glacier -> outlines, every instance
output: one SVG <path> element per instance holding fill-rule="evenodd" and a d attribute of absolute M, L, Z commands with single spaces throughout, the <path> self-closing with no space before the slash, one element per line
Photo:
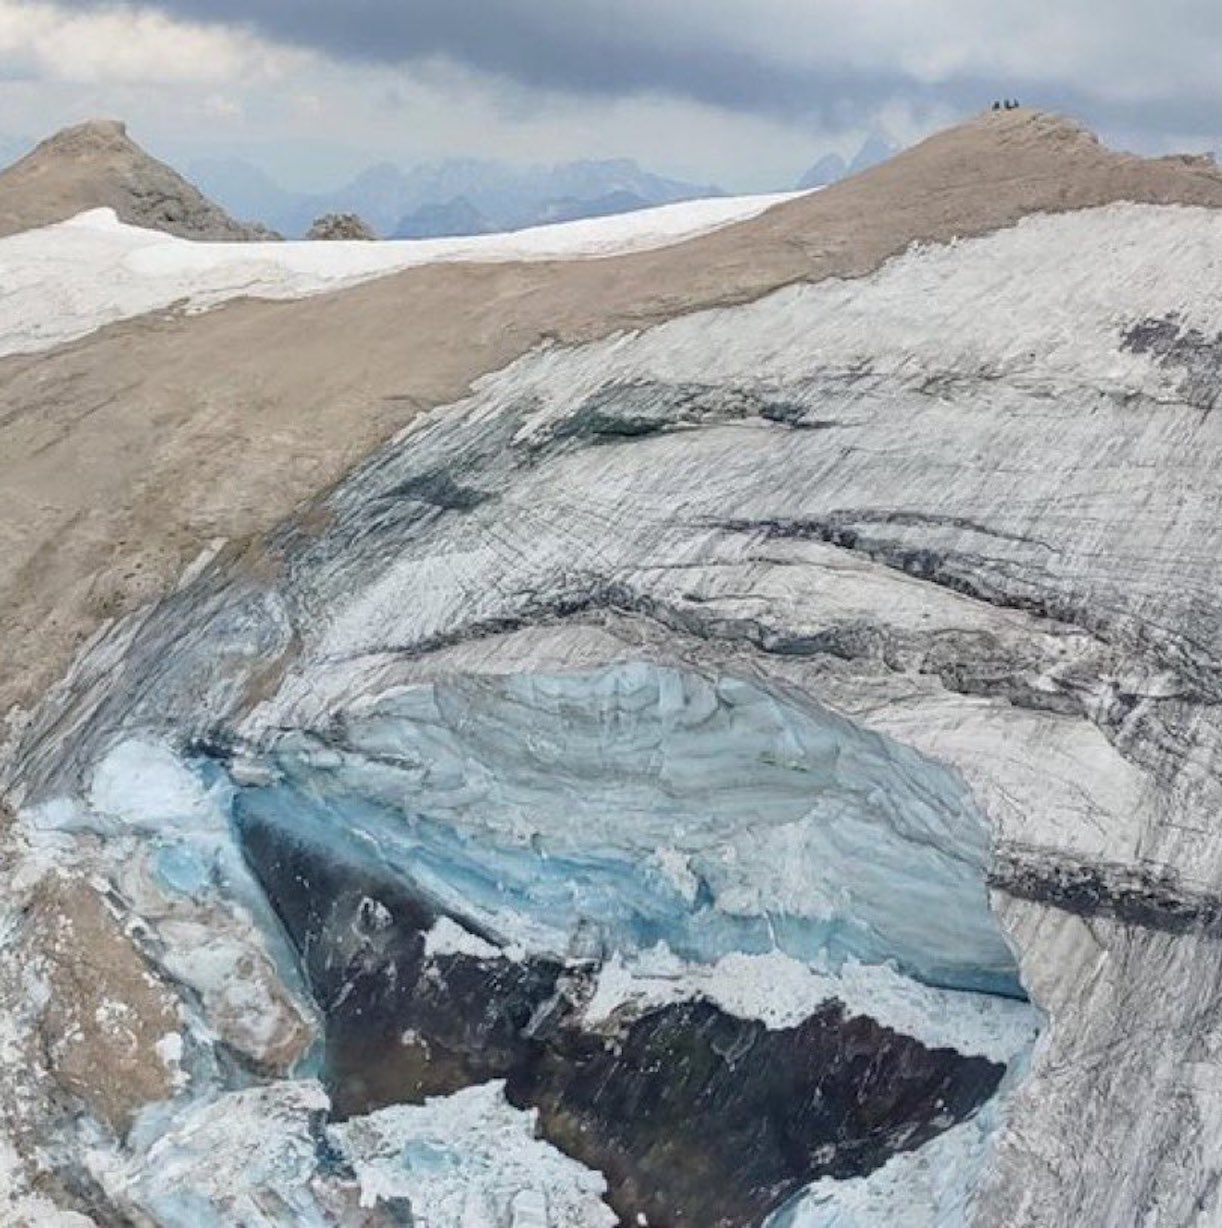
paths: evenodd
<path fill-rule="evenodd" d="M 985 238 L 910 251 L 867 278 L 809 285 L 580 347 L 548 346 L 480 382 L 467 400 L 427 415 L 254 549 L 221 547 L 162 602 L 107 629 L 16 734 L 2 769 L 21 847 L 4 914 L 17 943 L 51 866 L 78 875 L 136 940 L 168 1005 L 151 1032 L 165 1076 L 131 1132 L 57 1122 L 56 1163 L 149 1215 L 216 1214 L 244 1179 L 268 1224 L 307 1186 L 320 1222 L 392 1222 L 406 1203 L 501 1224 L 665 1220 L 646 1188 L 660 1167 L 659 1121 L 673 1136 L 668 1190 L 744 1225 L 1083 1224 L 1208 1222 L 1217 1212 L 1219 866 L 1217 524 L 1220 221 L 1203 209 L 1123 205 L 1025 222 Z M 213 1186 L 193 1140 L 237 1110 L 275 1136 L 278 1166 Z M 521 1192 L 457 1211 L 449 1190 L 501 1185 L 501 1157 L 480 1148 L 501 1132 L 529 1151 Z M 790 1153 L 760 1131 L 734 1172 L 715 1149 L 756 1123 L 804 1141 Z M 719 1114 L 686 1133 L 674 1124 L 704 1092 Z M 169 1192 L 148 1160 L 153 1134 L 181 1179 Z M 582 1068 L 605 1077 L 612 1114 L 581 1083 Z M 489 1135 L 448 1141 L 486 1118 Z"/>

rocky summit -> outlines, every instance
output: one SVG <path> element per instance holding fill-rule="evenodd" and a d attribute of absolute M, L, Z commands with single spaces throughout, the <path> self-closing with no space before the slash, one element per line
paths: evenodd
<path fill-rule="evenodd" d="M 370 226 L 356 213 L 331 213 L 320 217 L 312 224 L 305 238 L 311 240 L 375 240 L 377 236 Z"/>
<path fill-rule="evenodd" d="M 987 113 L 859 175 L 675 240 L 608 255 L 606 229 L 551 260 L 435 258 L 331 293 L 133 313 L 43 345 L 27 329 L 0 364 L 4 661 L 0 1108 L 8 1221 L 156 1225 L 810 1228 L 1213 1224 L 1222 1220 L 1222 720 L 1220 713 L 1222 533 L 1216 475 L 1222 460 L 1222 176 L 1209 160 L 1121 156 L 1065 118 L 1022 109 Z M 372 244 L 284 244 L 289 265 L 323 249 L 355 262 Z"/>
<path fill-rule="evenodd" d="M 123 222 L 197 240 L 264 240 L 277 237 L 263 226 L 238 223 L 167 165 L 153 158 L 131 139 L 123 123 L 113 120 L 95 120 L 65 129 L 46 140 L 19 161 L 0 172 L 0 236 L 59 222 L 88 209 L 111 207 Z"/>

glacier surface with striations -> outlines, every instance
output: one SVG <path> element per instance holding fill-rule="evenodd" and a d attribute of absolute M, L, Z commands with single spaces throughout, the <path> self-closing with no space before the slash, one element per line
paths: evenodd
<path fill-rule="evenodd" d="M 266 567 L 219 555 L 170 598 L 102 636 L 20 734 L 4 772 L 32 858 L 10 893 L 36 877 L 40 848 L 79 858 L 126 922 L 147 927 L 149 967 L 175 986 L 174 938 L 213 927 L 247 952 L 278 1025 L 262 1038 L 236 1033 L 259 1091 L 275 1099 L 335 1073 L 309 1044 L 275 1078 L 265 1072 L 273 1036 L 300 1026 L 321 1044 L 346 1000 L 419 965 L 422 991 L 441 983 L 479 1029 L 485 992 L 530 1008 L 504 1048 L 522 1044 L 556 1078 L 530 1101 L 513 1060 L 502 1093 L 527 1101 L 569 1187 L 622 1208 L 640 1193 L 616 1166 L 581 1164 L 566 1055 L 614 1066 L 652 1021 L 668 1021 L 667 1052 L 695 1052 L 693 1035 L 799 1046 L 815 1020 L 829 1048 L 945 1063 L 947 1084 L 975 1058 L 1007 1069 L 957 1120 L 936 1107 L 845 1155 L 814 1144 L 774 1225 L 1212 1223 L 1222 1212 L 1222 993 L 1217 976 L 1222 893 L 1222 708 L 1221 420 L 1214 411 L 1222 363 L 1222 222 L 1199 209 L 1118 206 L 1033 219 L 983 239 L 910 252 L 862 280 L 806 286 L 576 349 L 547 348 L 482 381 L 468 400 L 425 417 L 264 544 Z M 222 1001 L 204 988 L 183 1000 L 185 1087 L 170 1104 L 167 1139 L 240 1088 L 209 1026 Z M 492 1076 L 419 1103 L 352 1114 L 346 1140 L 368 1119 L 434 1132 L 454 1104 L 491 1096 Z M 422 1203 L 440 1190 L 351 1155 L 326 1196 L 361 1199 L 357 1174 Z M 137 1157 L 62 1135 L 64 1155 L 109 1155 L 143 1207 L 162 1195 Z M 327 959 L 310 960 L 320 935 L 357 968 L 330 1000 L 317 993 Z M 293 888 L 292 860 L 349 875 L 331 892 Z M 415 1025 L 403 1029 L 405 1081 L 423 1047 Z M 630 1085 L 665 1097 L 683 1089 L 678 1077 Z M 632 1164 L 649 1160 L 652 1138 L 628 1133 Z M 309 1126 L 305 1104 L 288 1111 L 293 1138 Z M 750 1047 L 715 1050 L 751 1072 Z M 708 1167 L 730 1202 L 735 1174 Z M 539 1218 L 533 1194 L 512 1212 Z M 282 887 L 278 914 L 259 892 Z"/>

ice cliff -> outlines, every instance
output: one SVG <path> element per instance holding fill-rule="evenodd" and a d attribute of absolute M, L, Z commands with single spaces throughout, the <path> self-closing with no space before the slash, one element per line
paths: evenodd
<path fill-rule="evenodd" d="M 54 995 L 32 921 L 57 875 L 74 874 L 138 945 L 153 999 L 127 1034 L 161 1063 L 144 1096 L 65 1108 L 20 1064 L 22 1019 L 0 1045 L 19 1115 L 42 1122 L 47 1167 L 64 1196 L 137 1224 L 448 1224 L 1095 1225 L 1217 1222 L 1222 1072 L 1219 648 L 1218 377 L 1222 354 L 1222 216 L 1202 209 L 1120 205 L 1026 221 L 978 240 L 912 250 L 867 278 L 803 286 L 582 347 L 546 347 L 482 381 L 467 400 L 427 415 L 264 541 L 205 557 L 171 597 L 102 633 L 14 739 L 4 765 L 15 828 L 1 975 L 23 982 L 32 1020 Z M 42 1045 L 78 1046 L 91 1032 L 41 1022 Z M 43 1193 L 26 1179 L 12 1203 L 32 1208 Z"/>

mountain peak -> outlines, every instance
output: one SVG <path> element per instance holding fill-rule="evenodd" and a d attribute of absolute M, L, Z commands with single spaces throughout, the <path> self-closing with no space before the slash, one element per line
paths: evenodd
<path fill-rule="evenodd" d="M 833 152 L 823 156 L 801 177 L 796 186 L 800 191 L 823 187 L 842 179 L 847 171 L 847 164 L 841 155 Z"/>
<path fill-rule="evenodd" d="M 129 137 L 125 123 L 114 119 L 94 119 L 58 131 L 0 174 L 0 235 L 49 225 L 93 208 L 110 207 L 124 222 L 193 239 L 240 240 L 270 237 L 263 227 L 241 225 L 168 166 L 154 158 Z"/>
<path fill-rule="evenodd" d="M 899 148 L 885 132 L 877 128 L 871 130 L 856 153 L 849 160 L 837 153 L 830 153 L 822 157 L 801 177 L 796 186 L 800 190 L 824 187 L 867 170 L 888 160 L 899 152 Z"/>
<path fill-rule="evenodd" d="M 36 149 L 51 152 L 84 152 L 94 150 L 136 148 L 127 133 L 126 123 L 117 119 L 96 118 L 60 130 L 42 142 Z"/>

